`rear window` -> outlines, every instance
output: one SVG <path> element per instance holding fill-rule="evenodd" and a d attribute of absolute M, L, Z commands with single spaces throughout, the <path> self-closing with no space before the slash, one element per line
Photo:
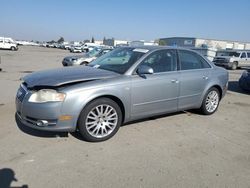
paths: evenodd
<path fill-rule="evenodd" d="M 190 51 L 180 50 L 179 49 L 179 54 L 180 66 L 181 70 L 188 70 L 199 69 L 210 68 L 210 65 L 199 55 L 195 53 Z"/>

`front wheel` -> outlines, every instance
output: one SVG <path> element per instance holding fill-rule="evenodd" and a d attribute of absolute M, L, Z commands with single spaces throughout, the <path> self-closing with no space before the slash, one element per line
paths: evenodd
<path fill-rule="evenodd" d="M 79 131 L 82 136 L 86 141 L 95 142 L 105 141 L 115 135 L 119 128 L 122 122 L 122 113 L 120 108 L 117 103 L 112 100 L 108 98 L 99 98 L 89 103 L 82 111 L 79 118 L 78 123 L 78 127 Z"/>
<path fill-rule="evenodd" d="M 238 66 L 237 62 L 233 62 L 232 65 L 231 69 L 234 70 L 236 70 Z"/>
<path fill-rule="evenodd" d="M 209 89 L 204 98 L 200 110 L 203 114 L 208 115 L 213 114 L 217 109 L 219 105 L 220 99 L 220 94 L 217 88 L 213 87 Z"/>
<path fill-rule="evenodd" d="M 80 64 L 81 65 L 88 65 L 89 63 L 85 61 Z"/>
<path fill-rule="evenodd" d="M 16 48 L 12 46 L 11 49 L 13 51 L 17 50 L 16 49 Z"/>

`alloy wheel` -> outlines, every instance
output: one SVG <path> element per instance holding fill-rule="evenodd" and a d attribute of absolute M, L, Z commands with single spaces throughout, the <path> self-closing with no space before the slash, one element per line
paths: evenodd
<path fill-rule="evenodd" d="M 118 115 L 115 109 L 111 106 L 107 104 L 103 104 L 95 107 L 88 113 L 85 124 L 86 125 L 86 129 L 90 135 L 96 138 L 101 138 L 105 137 L 109 135 L 113 132 L 116 127 L 118 123 Z"/>
<path fill-rule="evenodd" d="M 210 113 L 214 112 L 217 108 L 219 103 L 219 96 L 217 92 L 213 90 L 209 92 L 207 96 L 205 106 L 207 111 Z"/>

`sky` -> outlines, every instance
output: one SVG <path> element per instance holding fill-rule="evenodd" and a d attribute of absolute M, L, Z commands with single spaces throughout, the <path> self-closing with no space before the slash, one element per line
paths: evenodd
<path fill-rule="evenodd" d="M 96 40 L 101 40 L 105 37 L 123 40 L 146 40 L 148 41 L 166 37 L 194 37 L 229 40 L 233 40 L 250 42 L 250 0 L 152 0 L 39 0 L 0 0 L 0 36 L 6 36 L 21 40 L 34 40 L 43 41 L 58 40 L 61 35 L 67 41 L 91 39 L 92 35 Z"/>

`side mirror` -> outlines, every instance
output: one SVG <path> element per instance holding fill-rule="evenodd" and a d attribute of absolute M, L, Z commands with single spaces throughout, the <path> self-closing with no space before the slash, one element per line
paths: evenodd
<path fill-rule="evenodd" d="M 153 69 L 149 66 L 145 65 L 140 65 L 137 70 L 138 75 L 153 74 L 154 73 Z"/>

